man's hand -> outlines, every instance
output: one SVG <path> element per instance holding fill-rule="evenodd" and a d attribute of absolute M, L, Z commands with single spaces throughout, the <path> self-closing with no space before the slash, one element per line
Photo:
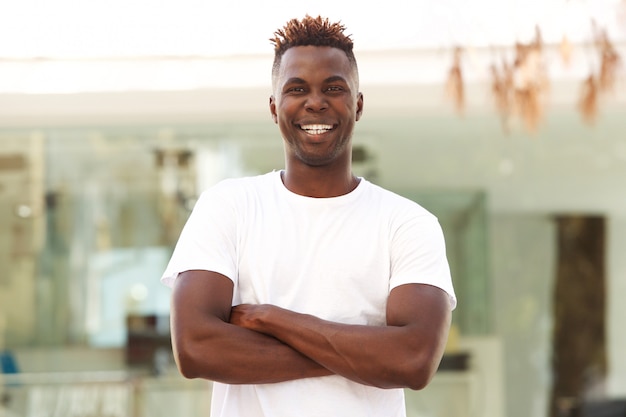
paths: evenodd
<path fill-rule="evenodd" d="M 351 325 L 324 320 L 308 314 L 302 314 L 275 306 L 242 304 L 231 308 L 230 323 L 277 339 L 330 371 L 362 384 L 386 388 L 408 387 L 414 389 L 421 389 L 427 384 L 434 374 L 442 356 L 449 328 L 451 315 L 448 296 L 443 290 L 429 285 L 407 284 L 393 289 L 388 301 L 386 326 Z"/>
<path fill-rule="evenodd" d="M 272 383 L 311 377 L 331 375 L 330 371 L 278 340 L 242 326 L 229 323 L 229 319 L 244 325 L 259 321 L 255 318 L 268 306 L 243 306 L 231 314 L 231 302 L 233 294 L 233 282 L 224 276 L 214 272 L 196 270 L 181 273 L 175 281 L 172 302 L 172 312 L 171 323 L 174 354 L 180 373 L 188 378 L 200 378 L 232 384 L 253 384 Z"/>
<path fill-rule="evenodd" d="M 279 309 L 279 307 L 265 304 L 254 305 L 252 304 L 241 304 L 231 308 L 230 323 L 237 326 L 262 333 L 264 333 L 261 323 L 268 317 L 272 309 Z"/>
<path fill-rule="evenodd" d="M 217 273 L 205 271 L 186 271 L 177 278 L 174 288 L 172 316 L 172 336 L 175 355 L 181 373 L 188 378 L 202 378 L 233 384 L 258 384 L 337 374 L 361 384 L 386 388 L 423 388 L 433 376 L 441 358 L 447 337 L 451 315 L 448 295 L 440 288 L 419 284 L 407 284 L 394 288 L 389 295 L 387 306 L 387 325 L 379 326 L 343 324 L 296 312 L 275 306 L 242 304 L 231 308 L 233 289 L 232 281 Z"/>

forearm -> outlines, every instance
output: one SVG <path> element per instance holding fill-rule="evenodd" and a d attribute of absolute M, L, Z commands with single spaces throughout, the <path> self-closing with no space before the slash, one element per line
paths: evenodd
<path fill-rule="evenodd" d="M 325 321 L 312 316 L 295 313 L 287 310 L 272 308 L 271 312 L 255 323 L 256 331 L 271 335 L 335 373 L 362 384 L 385 388 L 408 387 L 414 385 L 408 372 L 414 366 L 404 361 L 417 360 L 408 358 L 419 355 L 418 350 L 407 344 L 402 329 L 394 326 L 369 326 L 347 325 Z"/>
<path fill-rule="evenodd" d="M 450 314 L 447 296 L 443 291 L 430 287 L 412 286 L 393 292 L 389 299 L 387 315 L 387 325 L 379 326 L 352 325 L 333 322 L 268 305 L 244 305 L 233 308 L 231 321 L 241 326 L 276 338 L 334 373 L 363 384 L 385 388 L 407 387 L 414 389 L 422 389 L 434 375 L 443 353 L 450 322 Z M 420 294 L 420 298 L 415 298 L 415 294 Z"/>
<path fill-rule="evenodd" d="M 192 333 L 174 332 L 174 346 L 176 359 L 180 372 L 187 378 L 201 378 L 231 384 L 251 384 L 272 383 L 310 377 L 330 375 L 329 371 L 314 361 L 273 337 L 222 322 L 213 324 L 202 331 L 196 330 Z"/>
<path fill-rule="evenodd" d="M 172 343 L 177 364 L 181 373 L 187 378 L 201 378 L 221 382 L 235 384 L 270 383 L 309 377 L 329 375 L 330 371 L 273 337 L 255 332 L 229 323 L 231 313 L 232 281 L 222 275 L 206 271 L 186 271 L 177 278 L 174 288 L 171 319 Z"/>

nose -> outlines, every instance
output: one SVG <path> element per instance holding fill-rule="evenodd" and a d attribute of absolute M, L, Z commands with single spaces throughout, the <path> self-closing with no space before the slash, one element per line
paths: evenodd
<path fill-rule="evenodd" d="M 323 111 L 327 109 L 328 105 L 326 98 L 322 92 L 311 92 L 307 96 L 305 103 L 305 107 L 307 111 L 316 112 Z"/>

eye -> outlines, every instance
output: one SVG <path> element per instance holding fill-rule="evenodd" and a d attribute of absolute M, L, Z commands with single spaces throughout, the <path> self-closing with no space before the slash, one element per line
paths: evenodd
<path fill-rule="evenodd" d="M 343 91 L 343 87 L 339 86 L 329 86 L 326 91 L 331 92 L 339 92 Z"/>
<path fill-rule="evenodd" d="M 289 93 L 301 93 L 305 91 L 306 90 L 302 87 L 298 86 L 293 86 L 295 87 L 290 87 L 286 89 L 286 92 Z"/>

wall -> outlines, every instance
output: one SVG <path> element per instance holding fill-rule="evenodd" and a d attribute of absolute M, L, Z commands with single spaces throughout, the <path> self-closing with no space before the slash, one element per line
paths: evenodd
<path fill-rule="evenodd" d="M 624 254 L 626 250 L 626 216 L 622 213 L 616 213 L 610 217 L 608 224 L 608 275 L 609 279 L 608 296 L 607 326 L 609 343 L 608 361 L 609 365 L 609 377 L 607 383 L 607 392 L 610 396 L 621 397 L 626 397 L 626 354 L 626 332 L 624 332 L 624 317 L 626 317 L 626 308 L 623 297 L 626 293 L 626 258 Z M 620 196 L 620 192 L 616 190 L 616 194 Z M 624 193 L 621 194 L 624 199 Z"/>
<path fill-rule="evenodd" d="M 378 183 L 389 188 L 425 190 L 473 190 L 486 192 L 489 213 L 493 322 L 496 333 L 502 337 L 504 346 L 507 417 L 541 415 L 550 381 L 548 352 L 550 328 L 550 284 L 552 277 L 552 226 L 549 219 L 552 214 L 579 212 L 607 215 L 608 220 L 609 250 L 607 262 L 610 286 L 608 320 L 609 327 L 610 371 L 607 392 L 615 396 L 626 396 L 626 339 L 620 322 L 626 315 L 626 305 L 622 299 L 626 289 L 626 215 L 626 139 L 626 120 L 623 116 L 624 90 L 622 83 L 614 105 L 602 107 L 599 122 L 593 127 L 585 126 L 574 109 L 579 83 L 553 84 L 553 90 L 559 93 L 548 110 L 539 131 L 535 135 L 527 134 L 515 121 L 509 134 L 505 134 L 499 119 L 491 109 L 487 84 L 468 85 L 467 94 L 471 105 L 463 118 L 452 113 L 439 84 L 421 85 L 411 81 L 411 68 L 420 68 L 420 56 L 401 61 L 392 55 L 370 57 L 360 63 L 365 72 L 368 63 L 379 66 L 380 73 L 387 72 L 400 62 L 403 69 L 400 80 L 364 76 L 365 112 L 357 127 L 355 143 L 366 146 L 374 156 L 367 169 Z M 241 162 L 249 172 L 264 172 L 282 165 L 281 141 L 267 111 L 268 88 L 252 87 L 246 91 L 210 88 L 192 91 L 95 93 L 46 95 L 0 94 L 0 124 L 8 136 L 11 130 L 44 131 L 49 128 L 79 127 L 97 131 L 112 126 L 121 131 L 132 130 L 140 135 L 175 138 L 186 146 L 213 148 L 241 146 Z M 448 63 L 447 56 L 443 53 L 435 60 Z M 430 68 L 428 74 L 444 72 Z"/>

